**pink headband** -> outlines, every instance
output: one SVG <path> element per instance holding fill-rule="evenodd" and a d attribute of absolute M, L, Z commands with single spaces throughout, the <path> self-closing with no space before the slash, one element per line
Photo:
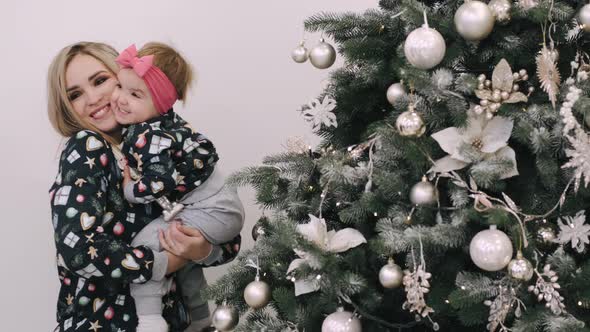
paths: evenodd
<path fill-rule="evenodd" d="M 144 56 L 140 58 L 137 57 L 137 50 L 133 43 L 117 57 L 116 61 L 122 68 L 130 68 L 134 70 L 138 76 L 142 78 L 146 84 L 151 94 L 154 105 L 160 114 L 165 114 L 173 105 L 178 98 L 176 90 L 174 86 L 165 74 L 157 67 L 153 65 L 153 55 Z"/>

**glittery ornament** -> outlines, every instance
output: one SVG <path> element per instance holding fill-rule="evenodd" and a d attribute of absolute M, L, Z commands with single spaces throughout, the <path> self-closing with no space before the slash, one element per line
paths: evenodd
<path fill-rule="evenodd" d="M 352 313 L 347 311 L 344 311 L 343 308 L 339 308 L 338 311 L 334 312 L 326 317 L 322 324 L 321 332 L 361 332 L 362 328 L 360 320 Z"/>
<path fill-rule="evenodd" d="M 556 246 L 555 240 L 557 239 L 555 228 L 554 224 L 544 223 L 537 229 L 537 246 L 545 250 L 550 250 Z"/>
<path fill-rule="evenodd" d="M 225 305 L 221 305 L 217 307 L 212 316 L 212 324 L 218 331 L 222 332 L 231 331 L 238 323 L 239 319 L 239 315 L 237 310 L 233 306 Z"/>
<path fill-rule="evenodd" d="M 512 3 L 511 0 L 491 0 L 488 5 L 497 22 L 501 24 L 506 24 L 511 20 L 511 16 L 510 12 L 512 7 Z"/>
<path fill-rule="evenodd" d="M 499 271 L 508 265 L 512 257 L 513 253 L 512 243 L 507 235 L 503 232 L 497 229 L 496 225 L 491 225 L 490 229 L 481 231 L 474 236 L 470 244 L 469 250 L 472 261 L 480 268 L 487 271 Z"/>
<path fill-rule="evenodd" d="M 425 24 L 411 32 L 407 37 L 404 44 L 404 53 L 406 58 L 410 64 L 419 69 L 427 70 L 437 66 L 443 59 L 446 52 L 446 46 L 443 36 L 436 30 L 429 27 L 426 17 L 424 12 L 424 18 Z"/>
<path fill-rule="evenodd" d="M 408 111 L 401 113 L 396 120 L 396 126 L 398 133 L 402 136 L 415 137 L 419 137 L 423 135 L 426 129 L 424 122 L 418 113 L 415 112 L 413 105 L 410 104 Z"/>
<path fill-rule="evenodd" d="M 531 279 L 534 273 L 534 269 L 530 261 L 524 258 L 521 251 L 518 251 L 515 259 L 511 260 L 507 267 L 508 273 L 511 277 L 518 280 L 527 281 Z"/>

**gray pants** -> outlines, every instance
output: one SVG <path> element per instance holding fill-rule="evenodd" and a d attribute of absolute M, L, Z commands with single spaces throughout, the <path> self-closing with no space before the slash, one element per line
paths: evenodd
<path fill-rule="evenodd" d="M 223 176 L 216 169 L 203 185 L 187 194 L 180 202 L 185 206 L 178 216 L 184 224 L 198 229 L 208 241 L 214 245 L 211 255 L 199 263 L 208 265 L 221 258 L 221 250 L 217 245 L 228 242 L 238 235 L 242 228 L 244 220 L 244 210 L 235 187 L 225 184 Z M 182 290 L 193 320 L 199 320 L 208 316 L 208 309 L 206 303 L 200 296 L 200 291 L 206 284 L 201 265 L 190 263 L 178 272 L 178 285 Z M 143 284 L 130 284 L 131 294 L 135 300 L 138 315 L 162 314 L 162 296 L 168 292 L 170 284 L 170 280 L 155 281 L 151 280 Z M 164 221 L 163 217 L 159 217 L 146 226 L 137 234 L 132 243 L 133 246 L 143 245 L 157 251 L 162 251 L 159 241 L 158 234 L 159 230 L 164 230 L 170 225 Z"/>

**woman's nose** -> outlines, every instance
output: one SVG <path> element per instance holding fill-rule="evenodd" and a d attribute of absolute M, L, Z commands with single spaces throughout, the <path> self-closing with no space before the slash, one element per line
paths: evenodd
<path fill-rule="evenodd" d="M 103 96 L 103 94 L 99 91 L 96 89 L 89 89 L 87 92 L 88 98 L 88 102 L 89 106 L 96 106 L 96 104 L 100 102 Z"/>

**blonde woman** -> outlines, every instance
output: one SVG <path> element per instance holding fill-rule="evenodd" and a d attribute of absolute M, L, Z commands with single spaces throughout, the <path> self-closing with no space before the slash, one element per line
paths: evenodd
<path fill-rule="evenodd" d="M 68 138 L 60 158 L 58 174 L 50 192 L 50 199 L 59 277 L 61 285 L 57 306 L 58 331 L 136 331 L 137 319 L 134 302 L 129 293 L 129 284 L 163 279 L 167 275 L 181 269 L 190 261 L 205 259 L 213 251 L 213 247 L 198 231 L 173 224 L 164 234 L 162 246 L 169 251 L 157 252 L 143 246 L 131 247 L 131 243 L 135 235 L 148 223 L 162 213 L 156 205 L 130 205 L 123 199 L 122 178 L 113 150 L 121 139 L 121 130 L 109 105 L 111 95 L 118 83 L 117 78 L 116 51 L 106 44 L 82 42 L 65 47 L 56 56 L 50 66 L 48 74 L 48 110 L 50 122 L 59 134 Z M 197 311 L 198 315 L 188 331 L 197 331 L 196 326 L 206 325 L 208 314 L 206 303 L 196 294 L 184 294 L 193 304 L 186 313 L 177 293 L 168 296 L 165 314 L 171 331 L 182 331 L 190 319 L 186 316 Z M 230 261 L 238 253 L 239 235 L 231 245 L 222 246 L 223 258 L 219 263 Z M 200 267 L 191 264 L 184 268 L 203 280 L 194 280 L 197 285 L 205 285 Z M 197 287 L 190 292 L 199 292 Z"/>

